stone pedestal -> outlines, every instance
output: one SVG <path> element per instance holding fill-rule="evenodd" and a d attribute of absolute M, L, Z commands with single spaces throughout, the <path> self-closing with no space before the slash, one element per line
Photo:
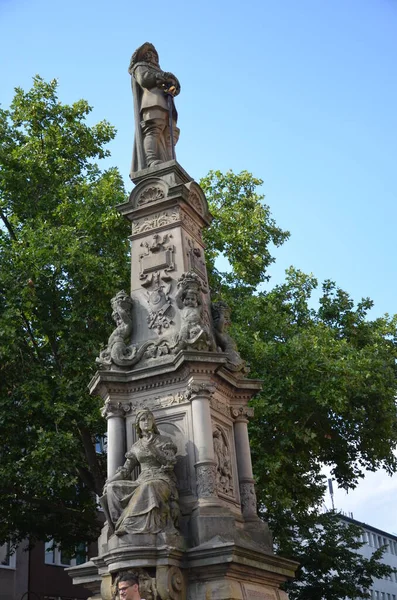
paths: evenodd
<path fill-rule="evenodd" d="M 247 403 L 261 388 L 261 381 L 246 378 L 247 370 L 230 337 L 215 320 L 208 287 L 202 230 L 211 220 L 205 196 L 200 188 L 174 160 L 135 174 L 135 187 L 128 202 L 118 209 L 131 223 L 131 294 L 121 293 L 112 301 L 117 325 L 98 361 L 98 370 L 90 384 L 90 392 L 103 398 L 103 414 L 108 420 L 108 477 L 112 476 L 124 463 L 124 454 L 136 440 L 135 420 L 137 412 L 145 407 L 152 412 L 161 435 L 170 438 L 177 449 L 175 471 L 179 496 L 180 518 L 177 533 L 115 535 L 106 524 L 100 537 L 98 556 L 86 564 L 68 570 L 75 582 L 89 586 L 94 600 L 110 600 L 117 575 L 131 570 L 139 576 L 142 597 L 148 600 L 229 600 L 281 600 L 287 596 L 279 589 L 283 582 L 293 577 L 296 564 L 273 555 L 271 535 L 267 525 L 258 518 L 247 425 L 253 411 Z"/>

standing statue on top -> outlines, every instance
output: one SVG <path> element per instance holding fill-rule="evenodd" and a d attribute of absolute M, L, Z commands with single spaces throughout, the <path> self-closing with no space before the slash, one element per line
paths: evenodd
<path fill-rule="evenodd" d="M 143 169 L 160 164 L 175 158 L 174 146 L 178 140 L 177 115 L 173 99 L 180 91 L 180 85 L 178 80 L 172 73 L 161 71 L 158 54 L 154 46 L 150 43 L 146 42 L 133 53 L 128 71 L 131 75 L 134 105 L 135 135 L 131 175 Z"/>

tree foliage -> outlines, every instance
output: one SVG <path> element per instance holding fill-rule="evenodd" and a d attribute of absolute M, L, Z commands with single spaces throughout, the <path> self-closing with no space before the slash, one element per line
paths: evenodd
<path fill-rule="evenodd" d="M 37 77 L 28 93 L 18 88 L 10 109 L 0 111 L 0 434 L 3 442 L 0 451 L 0 542 L 11 534 L 15 542 L 29 535 L 32 540 L 53 538 L 67 548 L 98 534 L 93 493 L 101 493 L 104 476 L 103 456 L 95 452 L 95 440 L 105 430 L 97 400 L 87 395 L 86 384 L 95 370 L 95 360 L 110 331 L 109 300 L 117 289 L 128 288 L 128 226 L 113 208 L 126 199 L 123 184 L 117 169 L 101 171 L 95 161 L 108 155 L 105 146 L 116 134 L 108 123 L 86 124 L 91 109 L 84 100 L 69 106 L 58 101 L 56 81 L 48 83 Z M 302 600 L 364 596 L 371 577 L 380 573 L 376 555 L 370 561 L 356 557 L 357 533 L 319 511 L 325 491 L 321 465 L 329 465 L 338 484 L 346 489 L 355 487 L 365 471 L 383 467 L 392 474 L 397 466 L 392 450 L 397 441 L 396 410 L 396 317 L 369 318 L 372 302 L 366 298 L 357 304 L 333 282 L 324 282 L 318 303 L 312 298 L 319 285 L 315 278 L 290 267 L 283 284 L 264 291 L 275 250 L 290 236 L 277 226 L 258 189 L 262 182 L 248 173 L 211 172 L 201 182 L 215 220 L 205 235 L 210 282 L 214 300 L 225 299 L 233 309 L 232 333 L 251 368 L 251 375 L 263 379 L 263 390 L 254 401 L 256 414 L 250 429 L 260 511 L 273 530 L 279 553 L 301 560 L 298 584 L 290 585 L 291 598 Z M 228 261 L 228 268 L 219 269 L 221 255 Z"/>
<path fill-rule="evenodd" d="M 286 589 L 291 600 L 335 600 L 343 598 L 356 599 L 369 598 L 368 590 L 372 587 L 372 578 L 382 579 L 390 575 L 392 569 L 381 561 L 385 547 L 376 549 L 369 560 L 357 551 L 362 544 L 360 540 L 362 531 L 360 527 L 353 523 L 341 519 L 339 515 L 333 512 L 329 512 L 320 515 L 314 514 L 309 515 L 304 525 L 295 529 L 289 540 L 290 551 L 299 562 L 297 581 L 287 584 Z"/>
<path fill-rule="evenodd" d="M 109 325 L 109 300 L 116 287 L 125 287 L 128 281 L 127 226 L 119 217 L 113 206 L 125 200 L 123 183 L 116 169 L 101 172 L 94 160 L 106 157 L 108 152 L 104 147 L 115 135 L 114 129 L 105 121 L 89 127 L 86 122 L 91 109 L 83 99 L 68 107 L 58 100 L 56 80 L 48 83 L 36 76 L 32 89 L 27 92 L 17 88 L 10 110 L 0 110 L 0 434 L 2 441 L 0 452 L 1 510 L 0 537 L 4 540 L 11 530 L 16 541 L 29 535 L 31 539 L 55 537 L 68 545 L 80 541 L 82 534 L 89 539 L 95 537 L 98 531 L 92 490 L 101 491 L 104 474 L 103 466 L 95 451 L 95 437 L 104 430 L 97 399 L 88 396 L 87 383 L 95 368 L 95 357 L 107 336 Z"/>
<path fill-rule="evenodd" d="M 252 288 L 265 281 L 265 272 L 272 259 L 268 254 L 260 271 L 248 251 L 239 255 L 239 262 L 229 259 L 230 271 L 226 274 L 213 270 L 215 294 L 223 297 L 232 307 L 232 332 L 242 355 L 250 364 L 252 376 L 263 379 L 263 391 L 254 399 L 255 417 L 250 426 L 251 449 L 256 477 L 259 508 L 264 518 L 269 521 L 280 554 L 303 561 L 297 581 L 290 586 L 291 597 L 301 600 L 364 597 L 363 589 L 376 574 L 376 555 L 372 562 L 356 556 L 353 530 L 341 529 L 336 518 L 321 513 L 326 483 L 321 466 L 328 465 L 337 484 L 346 490 L 354 488 L 367 470 L 385 469 L 390 475 L 396 471 L 396 458 L 393 452 L 397 442 L 396 395 L 396 334 L 397 316 L 369 319 L 372 301 L 363 298 L 356 306 L 348 294 L 331 281 L 324 282 L 317 306 L 312 296 L 319 286 L 316 279 L 292 267 L 287 270 L 285 282 L 268 291 L 253 292 Z M 209 194 L 210 210 L 217 210 L 218 229 L 206 231 L 206 241 L 213 264 L 225 249 L 222 239 L 223 205 L 225 209 L 225 240 L 230 238 L 230 216 L 234 210 L 243 215 L 260 214 L 266 215 L 259 225 L 249 218 L 250 235 L 256 245 L 270 242 L 275 225 L 255 188 L 262 181 L 251 179 L 253 186 L 244 202 L 248 174 L 244 172 L 238 185 L 240 175 L 213 173 L 201 183 Z M 237 247 L 242 247 L 241 228 L 236 228 L 232 233 Z M 321 558 L 323 550 L 329 554 L 330 569 L 326 573 Z M 336 539 L 342 540 L 348 562 L 341 551 L 333 547 Z M 315 588 L 313 581 L 324 582 Z M 362 577 L 355 577 L 362 567 Z M 356 578 L 356 592 L 351 588 Z M 228 199 L 222 204 L 222 194 Z M 342 586 L 335 585 L 338 578 Z"/>

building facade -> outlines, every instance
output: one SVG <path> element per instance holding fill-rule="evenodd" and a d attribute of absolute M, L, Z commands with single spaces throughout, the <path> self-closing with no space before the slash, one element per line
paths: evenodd
<path fill-rule="evenodd" d="M 375 550 L 382 547 L 386 547 L 382 559 L 385 564 L 397 569 L 397 535 L 380 530 L 365 523 L 360 522 L 352 518 L 343 515 L 341 518 L 345 522 L 354 524 L 362 528 L 361 540 L 363 544 L 358 551 L 366 558 L 370 558 Z M 371 590 L 371 600 L 397 600 L 397 572 L 385 579 L 374 579 Z"/>
<path fill-rule="evenodd" d="M 0 600 L 86 600 L 89 595 L 89 591 L 80 586 L 73 585 L 70 576 L 65 572 L 65 568 L 79 564 L 87 560 L 87 555 L 96 555 L 96 545 L 90 548 L 82 547 L 80 552 L 75 558 L 70 559 L 51 543 L 38 542 L 33 548 L 29 549 L 28 542 L 20 544 L 14 554 L 10 554 L 8 545 L 0 546 Z"/>

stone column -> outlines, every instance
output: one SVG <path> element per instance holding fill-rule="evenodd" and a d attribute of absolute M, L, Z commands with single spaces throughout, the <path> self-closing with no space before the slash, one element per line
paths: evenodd
<path fill-rule="evenodd" d="M 103 416 L 105 416 L 107 420 L 107 447 L 108 451 L 107 460 L 107 478 L 113 476 L 119 466 L 123 465 L 125 461 L 126 446 L 125 435 L 125 412 L 121 404 L 119 403 L 115 405 L 107 401 L 102 411 Z"/>
<path fill-rule="evenodd" d="M 243 406 L 238 408 L 234 407 L 231 408 L 231 413 L 234 420 L 234 433 L 237 463 L 242 513 L 245 519 L 257 518 L 256 496 L 254 482 L 250 449 L 248 431 L 248 417 L 253 417 L 253 408 Z"/>
<path fill-rule="evenodd" d="M 214 452 L 212 432 L 212 425 L 210 407 L 210 398 L 216 387 L 210 384 L 190 382 L 187 389 L 187 393 L 191 402 L 192 412 L 193 434 L 196 458 L 195 468 L 196 472 L 197 490 L 197 494 L 199 498 L 208 498 L 217 496 L 216 485 L 216 464 L 214 456 Z"/>

